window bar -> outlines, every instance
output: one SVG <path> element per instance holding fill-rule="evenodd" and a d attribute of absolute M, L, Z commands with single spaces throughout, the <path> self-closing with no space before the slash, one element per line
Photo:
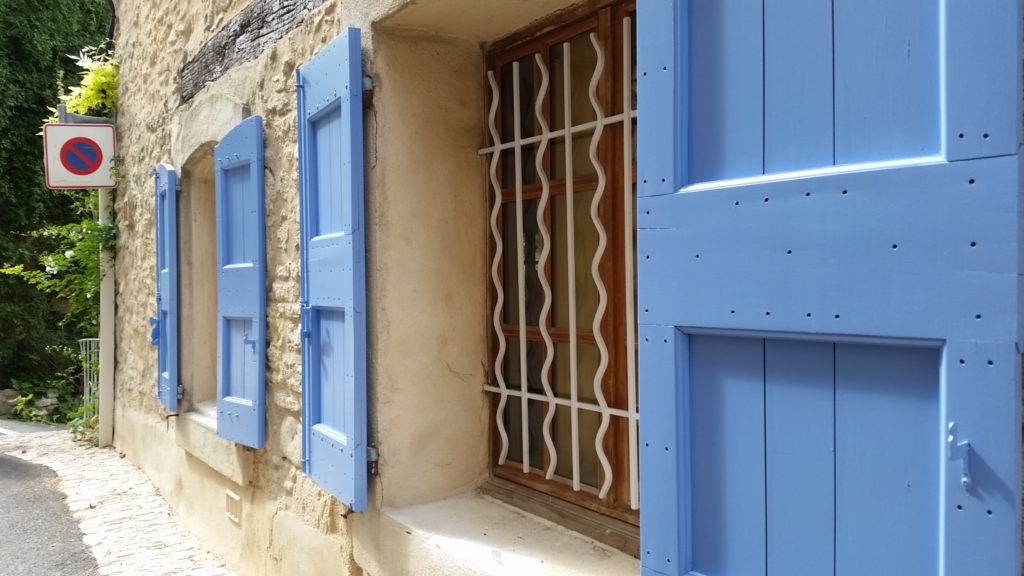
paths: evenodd
<path fill-rule="evenodd" d="M 572 125 L 572 105 L 571 50 L 569 42 L 563 42 L 563 128 L 565 165 L 566 211 L 567 268 L 568 290 L 570 366 L 570 409 L 572 464 L 572 484 L 574 492 L 581 490 L 580 469 L 578 376 L 577 360 L 578 356 L 577 340 L 576 296 L 575 273 L 575 240 L 574 175 Z"/>
<path fill-rule="evenodd" d="M 629 114 L 618 114 L 603 117 L 600 121 L 595 120 L 573 125 L 567 130 L 563 128 L 551 131 L 547 135 L 548 139 L 564 138 L 567 131 L 574 135 L 592 130 L 599 125 L 610 125 L 619 123 L 628 118 L 635 118 L 637 112 L 633 111 Z M 503 143 L 478 149 L 478 153 L 482 155 L 491 153 L 496 149 L 503 151 L 512 149 L 515 144 L 514 140 Z M 523 145 L 537 144 L 546 136 L 539 134 L 537 135 L 523 138 L 519 141 Z"/>
<path fill-rule="evenodd" d="M 539 231 L 542 237 L 543 245 L 537 266 L 538 274 L 544 296 L 544 300 L 538 324 L 547 350 L 541 373 L 541 379 L 548 404 L 547 412 L 543 425 L 543 437 L 549 453 L 549 461 L 545 476 L 549 480 L 553 477 L 557 464 L 557 451 L 551 435 L 551 424 L 555 415 L 556 407 L 554 396 L 550 383 L 550 370 L 554 357 L 554 346 L 547 327 L 552 298 L 551 288 L 546 276 L 546 266 L 550 251 L 551 239 L 545 220 L 550 191 L 548 175 L 544 165 L 544 159 L 548 144 L 549 127 L 544 112 L 545 101 L 549 84 L 549 73 L 545 62 L 540 53 L 535 53 L 535 59 L 541 73 L 541 85 L 535 100 L 535 115 L 540 126 L 542 138 L 536 156 L 536 170 L 542 186 L 542 193 L 538 206 L 536 217 Z"/>
<path fill-rule="evenodd" d="M 627 16 L 623 20 L 623 40 L 622 97 L 624 116 L 622 125 L 623 135 L 623 165 L 625 268 L 626 360 L 627 380 L 628 441 L 630 506 L 634 510 L 639 510 L 637 407 L 635 309 L 634 298 L 634 258 L 632 168 L 633 163 L 632 152 L 633 139 L 631 118 L 626 113 L 632 111 L 632 36 L 631 18 Z"/>
<path fill-rule="evenodd" d="M 496 412 L 496 422 L 501 443 L 498 465 L 504 465 L 509 449 L 509 440 L 504 421 L 504 410 L 508 397 L 508 392 L 503 373 L 503 363 L 507 345 L 501 322 L 501 313 L 504 302 L 504 289 L 498 273 L 503 251 L 503 242 L 497 224 L 502 202 L 501 187 L 497 177 L 497 170 L 501 154 L 500 139 L 496 126 L 496 118 L 500 97 L 500 93 L 493 71 L 488 71 L 488 78 L 492 93 L 492 100 L 489 115 L 489 129 L 494 146 L 489 171 L 491 184 L 495 192 L 495 199 L 491 214 L 490 225 L 495 244 L 495 252 L 491 268 L 491 275 L 497 294 L 492 320 L 498 341 L 498 349 L 494 364 L 494 370 L 500 398 Z"/>
<path fill-rule="evenodd" d="M 513 113 L 515 146 L 514 151 L 515 184 L 516 188 L 516 225 L 518 289 L 518 305 L 520 364 L 521 414 L 522 472 L 528 473 L 530 468 L 528 389 L 528 376 L 525 297 L 526 287 L 526 267 L 524 243 L 524 232 L 522 159 L 521 130 L 520 64 L 517 60 L 513 64 Z"/>
<path fill-rule="evenodd" d="M 601 331 L 601 325 L 607 305 L 607 291 L 600 275 L 600 266 L 607 244 L 607 235 L 604 227 L 600 220 L 598 210 L 605 191 L 606 175 L 598 153 L 599 144 L 604 128 L 604 112 L 597 95 L 598 84 L 603 73 L 605 56 L 596 33 L 591 32 L 590 39 L 596 53 L 596 64 L 589 88 L 590 101 L 597 117 L 597 126 L 591 140 L 589 154 L 598 178 L 597 188 L 591 204 L 590 215 L 598 234 L 598 244 L 591 265 L 591 273 L 598 291 L 599 298 L 593 321 L 593 333 L 600 352 L 600 360 L 593 382 L 594 393 L 601 410 L 601 421 L 595 437 L 595 448 L 604 473 L 602 485 L 599 491 L 599 496 L 602 500 L 607 496 L 613 480 L 611 464 L 604 449 L 603 441 L 610 423 L 610 415 L 601 384 L 609 362 L 608 349 Z"/>
<path fill-rule="evenodd" d="M 577 405 L 578 409 L 590 411 L 599 413 L 606 412 L 610 415 L 623 418 L 629 418 L 628 410 L 616 408 L 609 406 L 604 410 L 598 405 L 580 401 Z M 552 401 L 559 406 L 571 407 L 572 401 L 557 397 L 550 399 L 544 394 L 528 392 L 527 397 L 532 400 L 541 401 Z M 510 397 L 518 398 L 522 396 L 521 392 L 513 388 L 508 388 L 507 393 Z M 483 390 L 491 392 L 500 393 L 501 389 L 491 385 L 485 385 Z"/>

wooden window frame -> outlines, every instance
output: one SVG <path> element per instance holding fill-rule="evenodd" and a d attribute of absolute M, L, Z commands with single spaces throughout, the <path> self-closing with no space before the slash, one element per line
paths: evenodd
<path fill-rule="evenodd" d="M 613 416 L 603 444 L 612 467 L 614 481 L 607 497 L 600 501 L 596 490 L 584 485 L 579 492 L 573 490 L 571 482 L 560 478 L 547 481 L 535 465 L 529 474 L 510 461 L 499 466 L 500 440 L 497 433 L 496 411 L 499 398 L 489 393 L 493 480 L 485 488 L 485 492 L 542 515 L 635 555 L 639 553 L 638 539 L 639 511 L 630 508 L 628 420 Z M 494 71 L 500 88 L 502 66 L 539 52 L 550 63 L 550 48 L 588 31 L 595 31 L 607 55 L 605 69 L 598 84 L 598 98 L 608 117 L 620 114 L 628 106 L 621 92 L 623 68 L 621 64 L 623 52 L 632 48 L 623 45 L 622 21 L 627 16 L 635 17 L 635 0 L 589 0 L 556 13 L 487 47 L 485 58 L 486 69 Z M 626 349 L 624 238 L 635 231 L 624 224 L 623 171 L 623 129 L 632 126 L 629 120 L 606 126 L 598 147 L 598 155 L 606 174 L 607 185 L 597 213 L 608 234 L 608 245 L 599 267 L 599 273 L 608 290 L 608 306 L 601 323 L 601 332 L 608 345 L 608 368 L 602 380 L 602 388 L 610 406 L 625 408 L 627 403 L 627 353 L 636 351 Z M 549 198 L 545 216 L 550 224 L 553 199 L 566 191 L 565 179 L 550 179 Z M 552 326 L 549 316 L 548 331 L 554 343 L 568 343 L 568 328 Z M 539 199 L 542 192 L 540 184 L 524 184 L 521 191 L 523 200 Z M 593 343 L 596 339 L 584 320 L 577 328 L 578 343 Z M 506 339 L 520 337 L 519 325 L 502 323 L 502 331 Z M 572 180 L 577 191 L 589 189 L 588 180 L 596 185 L 596 177 L 577 177 Z M 516 201 L 516 189 L 502 186 L 502 204 Z M 496 334 L 488 321 L 492 363 L 498 350 Z M 526 329 L 526 340 L 542 341 L 539 327 Z M 489 311 L 494 310 L 498 296 L 491 284 L 488 290 Z M 549 147 L 544 160 L 546 172 L 551 175 L 551 152 Z M 496 243 L 489 238 L 489 254 L 495 254 Z M 547 277 L 551 278 L 552 258 L 546 262 Z M 631 179 L 636 186 L 635 156 Z M 491 365 L 489 381 L 496 379 Z M 499 278 L 503 275 L 504 265 L 499 265 Z M 546 105 L 550 119 L 551 102 Z M 498 182 L 502 182 L 499 164 Z M 503 224 L 499 216 L 499 234 Z"/>

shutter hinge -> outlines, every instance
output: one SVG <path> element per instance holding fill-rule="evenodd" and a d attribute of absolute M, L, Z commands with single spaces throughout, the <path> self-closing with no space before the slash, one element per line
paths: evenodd
<path fill-rule="evenodd" d="M 309 316 L 310 312 L 310 307 L 308 303 L 300 300 L 300 305 L 301 309 L 300 314 L 301 314 L 300 319 L 301 326 L 300 330 L 302 339 L 307 339 L 310 335 L 310 330 L 309 326 L 310 320 Z"/>
<path fill-rule="evenodd" d="M 949 422 L 947 426 L 948 435 L 947 438 L 947 456 L 949 461 L 954 461 L 959 460 L 961 465 L 961 486 L 964 491 L 970 491 L 972 486 L 972 480 L 970 470 L 970 453 L 972 449 L 970 442 L 961 438 L 958 434 L 956 422 Z"/>
<path fill-rule="evenodd" d="M 377 449 L 373 444 L 367 447 L 367 455 L 368 467 L 370 476 L 377 476 L 379 471 L 378 467 L 379 453 Z"/>
<path fill-rule="evenodd" d="M 368 75 L 364 75 L 363 80 L 362 101 L 364 109 L 373 108 L 374 83 L 372 77 Z"/>
<path fill-rule="evenodd" d="M 183 385 L 179 383 L 177 386 L 177 397 L 179 400 L 183 399 L 183 395 L 184 391 Z"/>

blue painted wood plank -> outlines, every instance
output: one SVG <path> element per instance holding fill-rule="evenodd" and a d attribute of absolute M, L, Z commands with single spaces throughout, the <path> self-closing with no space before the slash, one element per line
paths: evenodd
<path fill-rule="evenodd" d="M 689 96 L 687 88 L 689 72 L 688 51 L 681 49 L 689 42 L 687 3 L 674 0 L 645 0 L 637 12 L 637 33 L 638 131 L 648 136 L 638 140 L 637 168 L 646 175 L 638 181 L 637 194 L 642 197 L 673 193 L 687 182 L 688 162 L 678 161 L 688 157 L 687 115 Z"/>
<path fill-rule="evenodd" d="M 957 423 L 958 437 L 971 443 L 970 468 L 973 488 L 965 492 L 960 485 L 961 468 L 959 462 L 943 459 L 944 498 L 941 504 L 940 528 L 944 530 L 944 574 L 1017 574 L 1020 568 L 1020 540 L 1018 531 L 1021 513 L 1018 476 L 1020 469 L 1020 385 L 1021 363 L 1018 345 L 1012 342 L 983 342 L 967 340 L 947 341 L 943 357 L 945 404 L 945 422 Z"/>
<path fill-rule="evenodd" d="M 639 146 L 650 153 L 639 158 L 640 198 L 638 208 L 640 325 L 676 326 L 750 334 L 791 333 L 834 340 L 911 338 L 946 344 L 939 403 L 977 442 L 983 482 L 972 494 L 959 494 L 957 465 L 946 461 L 936 438 L 931 464 L 944 470 L 944 490 L 933 499 L 935 552 L 917 568 L 939 574 L 939 554 L 946 575 L 1016 573 L 1019 565 L 1020 394 L 1018 344 L 1024 339 L 1019 305 L 1024 298 L 1019 199 L 1021 159 L 977 159 L 1014 153 L 1020 138 L 1020 4 L 995 0 L 955 3 L 836 0 L 836 161 L 845 164 L 933 155 L 971 161 L 913 166 L 861 166 L 853 173 L 810 172 L 783 179 L 689 187 L 682 195 L 655 183 L 666 174 L 684 174 L 681 184 L 703 181 L 690 173 L 693 151 L 680 152 L 680 141 L 695 145 L 685 116 L 696 114 L 690 92 L 691 70 L 653 95 L 654 83 L 639 82 L 641 105 Z M 647 0 L 638 4 L 641 17 L 661 11 L 661 33 L 640 44 L 639 69 L 668 61 L 678 71 L 702 55 L 693 46 L 690 3 Z M 841 560 L 843 573 L 863 573 L 875 566 L 869 552 Z M 904 556 L 873 573 L 898 573 L 923 547 L 912 539 Z M 893 406 L 915 395 L 891 386 L 875 395 L 886 423 L 890 406 L 885 394 L 899 396 Z M 641 429 L 662 430 L 674 416 L 655 411 L 642 419 Z M 646 503 L 642 532 L 653 535 L 665 515 L 649 516 Z M 667 35 L 669 3 L 685 15 Z M 688 494 L 685 475 L 667 478 L 681 495 Z M 645 110 L 657 110 L 658 121 L 645 126 Z M 644 563 L 644 573 L 678 573 L 652 566 Z M 641 388 L 650 369 L 641 354 Z M 661 481 L 642 467 L 643 483 Z M 676 532 L 689 519 L 681 518 L 667 529 Z M 897 371 L 915 362 L 893 362 Z M 670 93 L 675 107 L 664 104 Z M 682 353 L 678 363 L 692 361 Z"/>
<path fill-rule="evenodd" d="M 641 326 L 638 332 L 639 355 L 647 369 L 647 374 L 638 381 L 639 397 L 644 399 L 645 415 L 650 424 L 640 424 L 640 497 L 644 511 L 641 526 L 641 561 L 646 574 L 681 575 L 691 570 L 691 548 L 689 475 L 690 471 L 690 392 L 689 341 L 686 335 L 671 326 Z M 642 503 L 658 503 L 649 506 Z"/>
<path fill-rule="evenodd" d="M 765 343 L 765 428 L 767 555 L 768 575 L 817 576 L 832 574 L 835 565 L 834 544 L 835 463 L 834 440 L 834 347 L 832 343 L 769 339 Z"/>
<path fill-rule="evenodd" d="M 1016 154 L 1021 138 L 1021 7 L 1019 2 L 1004 0 L 977 0 L 970 2 L 946 2 L 945 71 L 946 114 L 944 139 L 947 159 L 954 160 Z"/>
<path fill-rule="evenodd" d="M 764 103 L 763 0 L 690 0 L 688 31 L 689 36 L 688 119 L 689 182 L 703 182 L 762 174 L 764 170 Z"/>
<path fill-rule="evenodd" d="M 910 576 L 933 576 L 938 573 L 939 545 L 939 471 L 944 455 L 942 445 L 945 436 L 940 416 L 940 349 L 844 344 L 836 344 L 835 378 L 836 442 L 836 576 L 848 576 L 883 573 Z"/>
<path fill-rule="evenodd" d="M 158 349 L 157 396 L 170 414 L 178 411 L 179 367 L 179 281 L 177 199 L 178 178 L 176 170 L 169 164 L 161 163 L 155 171 L 155 206 L 157 290 L 157 316 L 152 330 Z"/>
<path fill-rule="evenodd" d="M 242 121 L 224 136 L 214 149 L 216 201 L 218 289 L 218 318 L 217 389 L 218 435 L 233 441 L 260 449 L 265 438 L 266 284 L 263 121 L 261 117 L 253 116 Z"/>
<path fill-rule="evenodd" d="M 939 2 L 932 0 L 834 0 L 835 139 L 836 165 L 926 156 L 939 153 L 941 149 L 940 35 Z"/>
<path fill-rule="evenodd" d="M 832 3 L 815 0 L 765 0 L 764 6 L 764 173 L 773 173 L 834 165 L 833 123 Z"/>
<path fill-rule="evenodd" d="M 224 235 L 226 242 L 226 263 L 231 264 L 251 264 L 255 257 L 256 246 L 252 245 L 256 238 L 254 227 L 260 225 L 257 221 L 252 191 L 251 170 L 247 163 L 230 169 L 226 171 L 225 178 L 226 226 Z"/>
<path fill-rule="evenodd" d="M 692 527 L 692 570 L 707 575 L 729 575 L 764 574 L 766 565 L 765 482 L 765 448 L 764 343 L 761 339 L 706 336 L 689 336 Z"/>
<path fill-rule="evenodd" d="M 302 281 L 301 295 L 303 346 L 303 407 L 304 471 L 357 513 L 366 509 L 367 489 L 367 464 L 365 234 L 362 225 L 364 204 L 363 153 L 362 65 L 359 29 L 348 28 L 298 71 L 298 92 L 301 255 Z"/>
<path fill-rule="evenodd" d="M 1017 159 L 991 159 L 810 177 L 638 199 L 639 320 L 676 326 L 941 339 L 955 333 L 966 339 L 1013 340 L 1018 331 L 1018 240 Z"/>

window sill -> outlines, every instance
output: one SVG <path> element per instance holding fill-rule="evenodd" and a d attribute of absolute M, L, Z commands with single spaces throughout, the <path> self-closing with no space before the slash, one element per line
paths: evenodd
<path fill-rule="evenodd" d="M 212 411 L 209 403 L 199 403 L 194 409 L 183 413 L 178 416 L 176 424 L 176 440 L 178 445 L 191 455 L 236 484 L 243 486 L 247 484 L 253 467 L 253 452 L 217 435 L 216 426 L 216 404 L 212 402 Z"/>
<path fill-rule="evenodd" d="M 427 504 L 381 511 L 382 516 L 396 525 L 396 539 L 404 539 L 410 553 L 406 558 L 420 566 L 436 566 L 447 575 L 499 575 L 522 574 L 578 576 L 614 576 L 639 574 L 640 565 L 637 559 L 565 528 L 481 494 L 471 493 Z M 381 573 L 398 573 L 387 570 L 402 567 L 381 566 Z"/>

